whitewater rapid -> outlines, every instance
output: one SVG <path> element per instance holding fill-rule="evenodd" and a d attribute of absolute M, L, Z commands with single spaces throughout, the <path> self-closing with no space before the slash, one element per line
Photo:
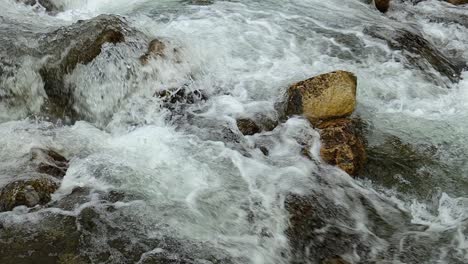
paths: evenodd
<path fill-rule="evenodd" d="M 22 158 L 34 147 L 53 148 L 71 158 L 70 167 L 52 201 L 60 201 L 78 187 L 92 189 L 89 201 L 68 210 L 51 207 L 32 212 L 20 210 L 0 214 L 0 219 L 8 223 L 38 221 L 45 212 L 76 216 L 87 206 L 101 206 L 98 194 L 113 191 L 126 193 L 133 198 L 114 205 L 118 213 L 106 217 L 122 226 L 139 225 L 148 237 L 166 236 L 205 243 L 234 257 L 238 263 L 288 263 L 288 242 L 285 232 L 289 222 L 284 200 L 289 193 L 318 195 L 340 208 L 347 218 L 341 221 L 342 227 L 358 231 L 375 252 L 398 245 L 394 259 L 384 263 L 463 263 L 468 261 L 468 165 L 466 157 L 468 150 L 468 71 L 463 72 L 461 81 L 454 83 L 435 71 L 436 81 L 428 80 L 426 72 L 405 65 L 401 51 L 391 50 L 386 44 L 363 33 L 365 27 L 373 25 L 416 29 L 440 50 L 457 55 L 463 61 L 468 61 L 468 26 L 431 20 L 431 16 L 467 15 L 468 7 L 452 7 L 445 3 L 432 0 L 415 5 L 397 2 L 387 15 L 377 12 L 362 0 L 218 1 L 200 6 L 193 1 L 160 0 L 98 1 L 59 0 L 64 10 L 54 15 L 7 0 L 0 0 L 1 43 L 19 43 L 34 48 L 36 40 L 27 38 L 33 33 L 46 32 L 103 14 L 117 14 L 126 17 L 130 24 L 150 37 L 166 40 L 170 48 L 178 49 L 178 55 L 137 67 L 139 52 L 119 45 L 116 53 L 99 57 L 89 65 L 79 65 L 67 79 L 77 85 L 79 97 L 76 107 L 82 109 L 87 119 L 73 124 L 59 123 L 41 117 L 41 107 L 46 97 L 38 70 L 39 60 L 25 56 L 14 60 L 21 65 L 14 77 L 1 79 L 0 96 L 7 91 L 20 98 L 13 103 L 0 102 L 0 187 L 21 171 Z M 289 85 L 312 76 L 338 69 L 354 72 L 358 78 L 357 115 L 369 124 L 366 135 L 369 146 L 380 145 L 387 137 L 396 137 L 422 151 L 434 145 L 435 167 L 418 167 L 425 188 L 408 185 L 414 175 L 400 175 L 396 186 L 385 185 L 370 175 L 353 179 L 338 169 L 323 163 L 319 156 L 319 134 L 301 117 L 292 118 L 272 131 L 245 137 L 241 135 L 232 143 L 223 141 L 220 134 L 225 127 L 235 129 L 236 118 L 264 115 L 277 119 L 276 109 Z M 174 113 L 162 107 L 161 99 L 153 96 L 157 92 L 182 86 L 203 92 L 209 99 Z M 372 234 L 367 205 L 359 199 L 369 202 L 381 218 L 388 219 L 394 229 L 402 231 L 399 242 Z M 417 262 L 419 255 L 408 252 L 405 240 L 415 239 L 422 252 L 432 252 L 427 260 Z M 307 143 L 314 161 L 302 156 L 303 143 Z M 349 254 L 346 259 L 359 264 L 358 254 Z M 267 157 L 258 149 L 258 145 L 266 146 L 270 152 Z M 129 81 L 127 69 L 139 69 Z M 397 259 L 398 252 L 416 258 Z M 106 236 L 96 240 L 96 252 Z M 187 121 L 186 113 L 194 118 L 196 125 Z M 413 226 L 425 227 L 414 232 Z"/>

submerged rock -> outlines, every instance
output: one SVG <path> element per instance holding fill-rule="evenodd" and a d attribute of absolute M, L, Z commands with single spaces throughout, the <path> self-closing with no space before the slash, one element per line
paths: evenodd
<path fill-rule="evenodd" d="M 47 203 L 51 200 L 51 194 L 55 192 L 58 188 L 58 185 L 55 181 L 45 177 L 35 179 L 21 180 L 12 182 L 3 187 L 0 192 L 0 211 L 9 211 L 18 206 L 22 206 L 33 207 L 37 205 L 43 205 Z"/>
<path fill-rule="evenodd" d="M 322 264 L 348 264 L 350 263 L 344 260 L 340 257 L 333 257 L 335 258 L 330 258 L 323 261 L 322 260 Z"/>
<path fill-rule="evenodd" d="M 291 249 L 292 259 L 292 263 L 341 263 L 339 262 L 329 262 L 341 256 L 347 254 L 354 255 L 356 254 L 362 258 L 366 259 L 370 251 L 370 240 L 366 243 L 361 241 L 357 231 L 341 227 L 341 223 L 337 223 L 334 221 L 347 221 L 348 217 L 345 209 L 338 206 L 327 200 L 323 197 L 319 199 L 312 196 L 307 196 L 289 195 L 286 200 L 285 206 L 290 215 L 289 220 L 289 226 L 286 232 Z"/>
<path fill-rule="evenodd" d="M 65 175 L 68 168 L 68 160 L 61 155 L 54 151 L 36 148 L 31 150 L 31 160 L 36 164 L 38 172 L 50 175 L 59 178 L 63 178 Z"/>
<path fill-rule="evenodd" d="M 161 41 L 157 39 L 154 39 L 149 43 L 147 52 L 144 55 L 140 57 L 140 62 L 141 60 L 142 64 L 147 64 L 150 59 L 151 58 L 162 57 L 164 56 L 164 52 L 166 48 L 166 44 Z"/>
<path fill-rule="evenodd" d="M 32 148 L 28 157 L 21 158 L 22 164 L 18 166 L 18 170 L 13 171 L 13 175 L 21 179 L 15 179 L 11 182 L 7 184 L 0 189 L 0 211 L 9 211 L 18 206 L 22 206 L 33 207 L 37 205 L 43 205 L 51 201 L 51 194 L 58 190 L 59 184 L 58 179 L 63 178 L 68 168 L 68 160 L 56 152 L 51 150 L 36 148 Z"/>
<path fill-rule="evenodd" d="M 3 228 L 0 228 L 0 263 L 5 264 L 49 263 L 68 264 L 105 263 L 205 263 L 217 264 L 222 263 L 233 263 L 226 252 L 207 243 L 178 239 L 165 235 L 164 230 L 158 230 L 156 225 L 152 225 L 154 233 L 148 237 L 149 227 L 124 210 L 120 210 L 103 201 L 103 203 L 81 209 L 77 216 L 63 215 L 56 212 L 39 212 L 38 218 L 33 221 L 25 220 L 21 222 L 3 222 L 0 218 L 0 227 L 3 223 Z"/>
<path fill-rule="evenodd" d="M 261 132 L 261 130 L 259 126 L 251 119 L 245 118 L 240 118 L 242 119 L 238 119 L 236 123 L 239 130 L 244 135 L 253 135 L 257 133 Z"/>
<path fill-rule="evenodd" d="M 53 263 L 62 264 L 79 264 L 92 263 L 91 261 L 80 254 L 80 234 L 76 224 L 76 218 L 72 216 L 56 215 L 44 215 L 35 223 L 28 222 L 22 223 L 12 223 L 4 224 L 4 228 L 0 228 L 0 263 L 5 264 Z"/>
<path fill-rule="evenodd" d="M 441 160 L 438 154 L 438 150 L 437 146 L 422 144 L 412 144 L 405 142 L 395 136 L 391 136 L 380 140 L 379 144 L 373 144 L 367 148 L 368 157 L 368 161 L 364 170 L 361 176 L 371 179 L 375 183 L 379 184 L 388 188 L 392 188 L 400 192 L 420 197 L 423 199 L 435 194 L 434 186 L 445 186 L 458 195 L 463 195 L 468 187 L 468 181 L 464 180 L 459 180 L 455 182 L 451 176 L 463 174 L 461 170 L 446 160 Z M 418 185 L 418 189 L 413 187 Z"/>
<path fill-rule="evenodd" d="M 323 122 L 318 125 L 318 127 L 321 137 L 321 147 L 320 152 L 321 156 L 327 163 L 337 166 L 349 174 L 355 176 L 363 169 L 366 162 L 366 150 L 362 139 L 353 121 L 349 119 L 342 118 Z"/>
<path fill-rule="evenodd" d="M 193 104 L 197 102 L 207 100 L 207 96 L 200 90 L 190 90 L 188 87 L 184 86 L 178 89 L 170 89 L 161 91 L 156 93 L 155 96 L 162 99 L 164 106 L 168 108 L 173 108 L 175 104 L 179 103 L 186 104 Z"/>
<path fill-rule="evenodd" d="M 61 9 L 58 5 L 53 2 L 55 1 L 47 0 L 15 0 L 18 2 L 28 5 L 33 6 L 37 4 L 38 4 L 43 7 L 46 11 L 51 12 L 56 11 L 60 11 Z"/>
<path fill-rule="evenodd" d="M 433 82 L 436 78 L 428 69 L 432 68 L 453 82 L 458 82 L 464 69 L 467 65 L 463 62 L 452 58 L 448 58 L 427 40 L 417 32 L 412 32 L 405 29 L 399 29 L 376 26 L 368 27 L 363 31 L 371 36 L 385 41 L 392 49 L 401 50 L 408 63 L 429 75 Z"/>
<path fill-rule="evenodd" d="M 73 94 L 75 88 L 70 84 L 65 82 L 66 75 L 71 74 L 78 64 L 87 64 L 93 61 L 104 50 L 109 48 L 109 45 L 115 45 L 126 41 L 126 36 L 136 34 L 137 31 L 131 28 L 123 18 L 115 15 L 101 15 L 92 19 L 84 21 L 81 20 L 74 24 L 68 27 L 64 27 L 50 33 L 45 34 L 40 41 L 41 44 L 39 49 L 42 55 L 46 57 L 47 61 L 39 71 L 44 83 L 44 89 L 48 98 L 48 112 L 57 117 L 70 117 L 75 120 L 78 115 L 73 108 L 75 98 Z"/>
<path fill-rule="evenodd" d="M 272 131 L 278 124 L 278 120 L 277 122 L 276 118 L 271 118 L 265 115 L 259 114 L 252 118 L 240 118 L 236 120 L 236 123 L 239 130 L 243 135 L 253 135 L 257 133 L 259 133 L 263 131 Z"/>
<path fill-rule="evenodd" d="M 334 118 L 349 116 L 354 111 L 356 103 L 356 98 L 357 78 L 352 73 L 344 71 L 336 71 L 317 76 L 295 84 L 290 87 L 287 93 L 287 98 L 286 113 L 288 116 L 295 115 L 303 115 L 312 123 L 316 123 L 321 120 L 326 120 Z"/>

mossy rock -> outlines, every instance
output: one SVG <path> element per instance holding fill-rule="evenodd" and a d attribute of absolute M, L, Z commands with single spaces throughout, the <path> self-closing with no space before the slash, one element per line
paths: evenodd
<path fill-rule="evenodd" d="M 36 223 L 26 222 L 7 225 L 0 229 L 0 263 L 5 264 L 68 264 L 80 264 L 91 263 L 86 258 L 80 255 L 80 235 L 75 223 L 75 218 L 71 216 L 55 215 L 50 215 L 44 214 L 42 219 Z"/>
<path fill-rule="evenodd" d="M 8 184 L 1 189 L 0 194 L 0 211 L 9 211 L 18 206 L 22 206 L 33 207 L 37 205 L 43 205 L 47 203 L 51 200 L 51 194 L 55 192 L 58 188 L 58 184 L 53 180 L 49 178 L 43 177 L 34 179 L 20 180 Z"/>

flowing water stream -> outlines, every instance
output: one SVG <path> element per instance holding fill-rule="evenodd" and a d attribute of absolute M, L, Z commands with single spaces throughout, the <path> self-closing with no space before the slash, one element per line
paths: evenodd
<path fill-rule="evenodd" d="M 463 61 L 468 61 L 468 7 L 458 7 L 432 0 L 414 5 L 397 1 L 387 15 L 380 14 L 363 0 L 240 0 L 236 1 L 116 0 L 60 0 L 64 11 L 51 15 L 42 10 L 7 0 L 0 0 L 0 44 L 3 58 L 19 66 L 13 75 L 0 75 L 0 187 L 20 174 L 23 157 L 34 147 L 53 148 L 70 158 L 70 167 L 50 206 L 39 210 L 18 209 L 0 214 L 3 226 L 16 225 L 30 226 L 51 215 L 76 216 L 92 206 L 102 220 L 116 228 L 112 231 L 99 229 L 87 237 L 89 244 L 81 250 L 97 263 L 102 251 L 111 252 L 106 258 L 109 263 L 160 263 L 147 261 L 148 256 L 164 252 L 165 248 L 147 246 L 134 262 L 129 260 L 109 242 L 118 237 L 127 237 L 131 242 L 164 238 L 180 241 L 180 252 L 209 263 L 206 254 L 237 263 L 290 263 L 290 248 L 286 234 L 289 216 L 283 202 L 290 193 L 315 196 L 318 201 L 331 205 L 324 221 L 335 221 L 341 228 L 358 233 L 356 240 L 368 247 L 364 258 L 357 247 L 341 256 L 351 263 L 468 263 L 468 257 L 468 80 L 468 72 L 463 72 L 460 82 L 452 82 L 431 68 L 419 69 L 406 63 L 401 51 L 392 49 L 384 42 L 364 33 L 367 27 L 378 26 L 393 29 L 401 28 L 418 31 L 441 51 Z M 319 157 L 319 135 L 302 117 L 291 118 L 271 131 L 244 137 L 235 128 L 236 118 L 263 115 L 276 119 L 276 110 L 288 86 L 294 82 L 337 69 L 352 71 L 358 78 L 357 115 L 367 123 L 366 136 L 369 146 L 380 146 L 390 138 L 399 138 L 400 142 L 430 156 L 430 164 L 414 162 L 414 175 L 393 174 L 388 168 L 370 170 L 354 179 L 337 169 L 322 162 Z M 119 44 L 87 65 L 80 65 L 66 78 L 76 84 L 78 99 L 73 106 L 87 118 L 74 124 L 41 118 L 41 107 L 46 97 L 38 70 L 40 58 L 25 54 L 19 56 L 10 51 L 16 46 L 38 47 L 34 33 L 48 32 L 102 14 L 116 14 L 124 16 L 132 26 L 152 38 L 160 38 L 179 51 L 176 55 L 139 66 L 140 50 Z M 181 86 L 202 92 L 208 99 L 171 111 L 163 107 L 161 99 L 153 96 L 156 92 Z M 88 197 L 67 207 L 58 206 L 77 186 L 90 191 Z M 106 210 L 111 202 L 101 198 L 114 192 L 125 193 L 127 198 L 112 204 L 113 210 Z M 302 155 L 302 146 L 299 142 L 305 142 L 310 148 L 313 162 Z M 258 149 L 259 144 L 269 150 L 268 157 Z M 128 77 L 128 69 L 137 69 L 132 77 Z M 385 225 L 378 222 L 376 218 L 385 220 Z M 448 18 L 459 18 L 460 24 Z M 12 95 L 16 100 L 5 100 Z M 381 179 L 386 174 L 391 180 Z"/>

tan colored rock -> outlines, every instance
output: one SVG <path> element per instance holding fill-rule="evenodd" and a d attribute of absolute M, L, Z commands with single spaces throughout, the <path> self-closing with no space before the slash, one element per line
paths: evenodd
<path fill-rule="evenodd" d="M 383 13 L 387 12 L 390 6 L 390 0 L 374 0 L 374 3 L 376 7 L 379 11 Z"/>
<path fill-rule="evenodd" d="M 164 52 L 166 48 L 166 44 L 161 41 L 157 39 L 154 39 L 149 43 L 147 52 L 143 55 L 140 58 L 141 63 L 145 65 L 146 64 L 150 61 L 148 60 L 153 57 L 154 58 L 160 56 L 158 57 L 162 57 L 164 56 Z"/>
<path fill-rule="evenodd" d="M 324 74 L 296 83 L 289 88 L 287 95 L 287 100 L 286 113 L 288 116 L 295 115 L 304 115 L 311 123 L 315 124 L 319 121 L 348 116 L 354 111 L 356 103 L 356 96 L 357 80 L 356 76 L 349 72 L 343 71 L 336 71 L 330 73 Z"/>
<path fill-rule="evenodd" d="M 362 170 L 366 162 L 367 157 L 365 147 L 363 141 L 356 128 L 352 120 L 344 118 L 336 119 L 324 122 L 318 125 L 319 130 L 321 137 L 321 151 L 320 149 L 321 156 L 327 163 L 338 166 L 341 169 L 350 175 L 355 176 Z"/>

